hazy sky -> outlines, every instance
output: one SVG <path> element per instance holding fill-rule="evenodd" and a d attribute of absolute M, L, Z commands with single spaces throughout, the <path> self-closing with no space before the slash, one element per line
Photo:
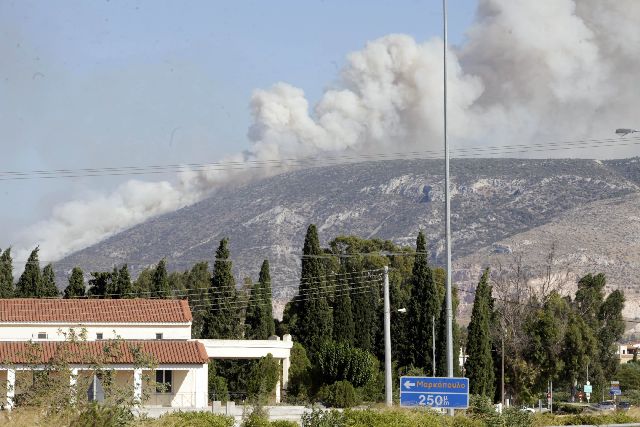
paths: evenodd
<path fill-rule="evenodd" d="M 441 33 L 440 0 L 370 1 L 187 1 L 0 1 L 0 171 L 19 171 L 203 162 L 213 161 L 248 147 L 247 130 L 250 123 L 249 100 L 254 89 L 267 87 L 282 80 L 304 89 L 311 104 L 319 98 L 324 90 L 336 79 L 348 53 L 362 48 L 367 41 L 392 33 L 406 33 L 421 42 Z M 129 177 L 100 178 L 0 180 L 0 247 L 8 247 L 16 231 L 48 216 L 55 203 L 111 189 Z M 450 36 L 452 43 L 460 43 L 475 13 L 476 0 L 450 1 Z M 137 178 L 152 180 L 160 179 L 154 175 Z"/>

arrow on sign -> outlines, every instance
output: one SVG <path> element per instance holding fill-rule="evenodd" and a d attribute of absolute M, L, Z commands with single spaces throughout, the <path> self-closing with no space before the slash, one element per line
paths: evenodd
<path fill-rule="evenodd" d="M 415 382 L 410 382 L 408 379 L 404 384 L 407 389 L 409 389 L 417 384 L 413 383 Z"/>

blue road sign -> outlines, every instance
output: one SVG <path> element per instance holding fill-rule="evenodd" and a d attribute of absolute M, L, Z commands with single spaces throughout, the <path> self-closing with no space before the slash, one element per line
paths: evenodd
<path fill-rule="evenodd" d="M 469 387 L 468 378 L 428 377 L 401 377 L 400 382 L 400 406 L 425 406 L 436 408 L 465 409 L 468 408 L 469 398 Z"/>

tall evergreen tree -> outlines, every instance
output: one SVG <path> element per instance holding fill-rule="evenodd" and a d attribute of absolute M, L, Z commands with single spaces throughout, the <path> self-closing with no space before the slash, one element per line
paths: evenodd
<path fill-rule="evenodd" d="M 205 321 L 206 321 L 210 308 L 209 290 L 212 278 L 209 270 L 209 266 L 207 262 L 199 262 L 194 265 L 189 272 L 186 279 L 186 286 L 188 293 L 188 297 L 192 312 L 193 317 L 192 326 L 192 338 L 201 338 Z"/>
<path fill-rule="evenodd" d="M 110 274 L 108 282 L 106 287 L 104 297 L 111 299 L 120 299 L 121 297 L 117 287 L 118 280 L 119 274 L 119 270 L 115 264 L 112 271 Z"/>
<path fill-rule="evenodd" d="M 492 289 L 489 283 L 489 269 L 487 268 L 483 274 L 476 289 L 471 318 L 468 328 L 467 349 L 468 358 L 465 365 L 466 373 L 470 383 L 470 392 L 474 394 L 483 395 L 493 399 L 495 392 L 495 376 L 492 355 L 492 341 L 490 331 L 490 322 L 492 310 Z"/>
<path fill-rule="evenodd" d="M 157 265 L 154 272 L 152 282 L 152 297 L 161 298 L 169 298 L 171 294 L 169 286 L 168 276 L 166 266 L 166 260 L 162 259 Z"/>
<path fill-rule="evenodd" d="M 214 263 L 210 294 L 210 311 L 204 326 L 203 337 L 207 338 L 230 339 L 240 339 L 242 334 L 242 329 L 240 321 L 239 308 L 235 304 L 237 300 L 237 293 L 235 285 L 235 280 L 232 273 L 232 263 L 229 258 L 228 239 L 224 238 L 220 242 L 219 246 L 216 252 L 216 259 Z"/>
<path fill-rule="evenodd" d="M 91 277 L 89 283 L 88 296 L 107 298 L 108 289 L 111 289 L 112 273 L 110 272 L 91 272 Z"/>
<path fill-rule="evenodd" d="M 37 298 L 41 296 L 41 282 L 42 282 L 39 264 L 39 258 L 38 254 L 39 250 L 37 246 L 31 253 L 28 259 L 23 272 L 18 281 L 16 288 L 16 296 L 26 298 Z"/>
<path fill-rule="evenodd" d="M 352 302 L 350 296 L 350 291 L 347 279 L 336 279 L 339 280 L 334 299 L 333 313 L 334 319 L 333 337 L 334 341 L 352 345 L 354 341 L 355 331 L 354 321 L 352 311 Z"/>
<path fill-rule="evenodd" d="M 66 299 L 85 296 L 85 288 L 83 270 L 79 267 L 74 267 L 70 276 L 68 280 L 69 284 L 64 291 L 64 298 Z"/>
<path fill-rule="evenodd" d="M 249 299 L 245 323 L 247 328 L 247 338 L 252 339 L 266 339 L 275 333 L 275 326 L 272 311 L 272 298 L 270 273 L 268 260 L 264 260 L 260 272 L 258 283 L 252 287 Z"/>
<path fill-rule="evenodd" d="M 142 298 L 149 298 L 152 293 L 153 286 L 152 288 L 153 279 L 155 268 L 151 267 L 146 267 L 141 271 L 136 279 L 133 283 L 133 290 L 136 296 Z"/>
<path fill-rule="evenodd" d="M 325 286 L 322 255 L 316 226 L 312 223 L 307 230 L 303 250 L 301 274 L 301 281 L 298 295 L 295 301 L 297 316 L 295 336 L 311 354 L 316 354 L 322 342 L 332 336 L 333 322 L 331 309 L 327 300 L 327 290 Z"/>
<path fill-rule="evenodd" d="M 130 275 L 127 264 L 123 264 L 121 268 L 118 271 L 116 285 L 115 287 L 117 291 L 121 298 L 129 299 L 134 297 L 134 293 Z"/>
<path fill-rule="evenodd" d="M 59 294 L 55 281 L 55 275 L 52 264 L 50 263 L 43 269 L 42 276 L 41 297 L 57 297 Z"/>
<path fill-rule="evenodd" d="M 433 372 L 435 368 L 432 355 L 433 351 L 433 322 L 438 323 L 440 311 L 440 302 L 437 288 L 432 271 L 428 264 L 427 257 L 426 240 L 423 233 L 419 232 L 416 243 L 416 253 L 414 262 L 411 282 L 412 290 L 407 312 L 409 319 L 411 319 L 410 332 L 412 347 L 409 348 L 408 361 L 411 365 Z"/>
<path fill-rule="evenodd" d="M 11 248 L 7 248 L 0 256 L 0 298 L 10 298 L 14 296 L 13 273 L 13 269 L 11 253 Z"/>
<path fill-rule="evenodd" d="M 619 363 L 618 357 L 616 354 L 616 343 L 620 341 L 624 333 L 625 327 L 625 323 L 622 315 L 622 311 L 624 307 L 625 299 L 623 292 L 620 290 L 613 290 L 606 298 L 600 307 L 598 316 L 600 328 L 597 332 L 597 336 L 599 347 L 600 361 L 605 377 L 610 377 L 615 373 Z"/>
<path fill-rule="evenodd" d="M 270 273 L 270 266 L 268 260 L 265 259 L 262 264 L 259 276 L 259 283 L 261 286 L 263 299 L 265 302 L 263 306 L 262 321 L 263 325 L 265 325 L 265 334 L 267 338 L 275 334 L 275 326 L 273 312 L 273 297 Z"/>

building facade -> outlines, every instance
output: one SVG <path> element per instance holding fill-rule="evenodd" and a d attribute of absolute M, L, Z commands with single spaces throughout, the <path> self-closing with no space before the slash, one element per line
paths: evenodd
<path fill-rule="evenodd" d="M 104 400 L 106 384 L 129 395 L 135 404 L 145 407 L 163 407 L 183 409 L 207 409 L 209 402 L 208 389 L 208 363 L 210 359 L 257 359 L 270 354 L 282 364 L 281 380 L 276 389 L 276 402 L 280 401 L 281 390 L 287 387 L 290 351 L 293 344 L 288 334 L 281 341 L 278 337 L 268 340 L 191 340 L 192 315 L 187 300 L 148 299 L 0 299 L 0 406 L 10 410 L 36 384 L 34 372 L 50 369 L 53 364 L 64 365 L 70 390 L 76 395 L 82 393 L 92 400 Z"/>

